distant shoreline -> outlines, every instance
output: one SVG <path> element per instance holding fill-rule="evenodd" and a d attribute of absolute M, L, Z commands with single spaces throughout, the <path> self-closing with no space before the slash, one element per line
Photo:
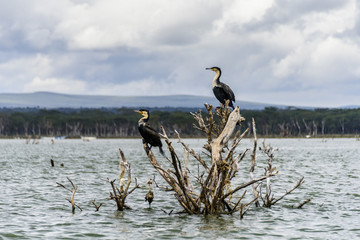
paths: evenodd
<path fill-rule="evenodd" d="M 358 139 L 360 142 L 360 135 L 352 134 L 337 135 L 335 134 L 312 136 L 308 137 L 304 136 L 265 136 L 257 134 L 257 138 L 264 139 L 318 139 L 347 138 L 351 138 Z M 66 140 L 82 140 L 82 138 L 80 137 L 66 137 L 63 139 L 56 139 L 56 137 L 50 136 L 32 137 L 28 137 L 22 136 L 24 137 L 8 136 L 5 137 L 1 135 L 0 140 L 29 140 L 27 139 L 34 140 L 40 140 L 53 139 L 57 141 Z M 136 137 L 130 136 L 132 137 L 95 137 L 97 138 L 90 141 L 94 141 L 99 140 L 124 139 L 140 139 L 141 141 L 141 137 Z M 207 140 L 207 138 L 205 137 L 189 136 L 181 136 L 182 139 L 202 139 Z M 254 137 L 252 136 L 246 136 L 242 139 L 251 139 Z M 170 139 L 177 139 L 177 137 L 175 136 L 171 136 Z M 91 136 L 82 136 L 85 137 L 93 137 Z"/>

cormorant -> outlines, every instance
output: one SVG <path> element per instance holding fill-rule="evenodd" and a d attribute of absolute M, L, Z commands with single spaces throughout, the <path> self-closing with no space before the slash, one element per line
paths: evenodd
<path fill-rule="evenodd" d="M 151 204 L 154 198 L 154 194 L 152 190 L 151 189 L 152 180 L 151 178 L 148 182 L 149 188 L 149 190 L 145 197 L 145 201 L 148 201 L 149 205 L 150 208 L 151 206 Z"/>
<path fill-rule="evenodd" d="M 135 112 L 137 112 L 143 115 L 143 119 L 142 117 L 138 122 L 138 128 L 140 133 L 143 138 L 143 142 L 149 144 L 150 144 L 150 150 L 152 146 L 158 146 L 161 154 L 164 155 L 164 153 L 162 149 L 162 144 L 159 133 L 157 132 L 151 127 L 147 124 L 148 119 L 149 121 L 150 114 L 148 110 L 144 109 L 139 109 L 141 110 L 135 110 Z"/>
<path fill-rule="evenodd" d="M 229 100 L 229 106 L 233 108 L 234 110 L 233 100 L 235 103 L 235 97 L 233 92 L 229 86 L 227 84 L 220 82 L 221 70 L 219 67 L 213 67 L 209 68 L 206 68 L 206 70 L 211 70 L 215 72 L 216 72 L 216 74 L 212 82 L 212 87 L 215 97 L 223 104 L 225 104 L 225 100 Z"/>

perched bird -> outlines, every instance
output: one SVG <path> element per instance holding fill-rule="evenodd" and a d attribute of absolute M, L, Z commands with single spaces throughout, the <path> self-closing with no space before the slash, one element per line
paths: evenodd
<path fill-rule="evenodd" d="M 126 179 L 122 178 L 120 180 L 120 193 L 123 194 L 124 192 L 125 180 Z"/>
<path fill-rule="evenodd" d="M 216 72 L 216 74 L 212 82 L 212 87 L 215 97 L 223 104 L 225 104 L 225 100 L 229 100 L 229 106 L 233 108 L 234 110 L 233 100 L 235 103 L 235 97 L 233 92 L 229 86 L 227 84 L 220 82 L 221 70 L 219 67 L 213 67 L 209 68 L 206 68 L 206 70 L 211 70 L 215 72 Z"/>
<path fill-rule="evenodd" d="M 149 144 L 150 146 L 150 150 L 152 146 L 158 146 L 161 154 L 164 155 L 164 153 L 162 149 L 162 144 L 159 133 L 147 124 L 148 120 L 149 120 L 150 114 L 148 110 L 144 109 L 139 109 L 141 110 L 135 110 L 135 112 L 137 112 L 143 115 L 143 116 L 138 122 L 138 128 L 140 133 L 143 138 L 143 142 Z"/>
<path fill-rule="evenodd" d="M 151 204 L 154 198 L 154 194 L 152 190 L 151 189 L 152 180 L 151 178 L 148 182 L 149 188 L 149 190 L 145 197 L 145 201 L 148 201 L 149 205 L 150 208 L 151 206 Z"/>

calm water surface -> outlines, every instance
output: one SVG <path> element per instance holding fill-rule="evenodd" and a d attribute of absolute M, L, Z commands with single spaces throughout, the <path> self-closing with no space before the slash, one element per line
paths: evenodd
<path fill-rule="evenodd" d="M 147 191 L 146 183 L 156 172 L 146 158 L 140 139 L 124 140 L 97 140 L 89 142 L 78 140 L 61 140 L 53 144 L 45 139 L 36 144 L 25 144 L 25 140 L 0 140 L 0 239 L 174 239 L 352 239 L 360 239 L 360 185 L 359 181 L 360 165 L 360 142 L 355 139 L 267 139 L 266 143 L 276 148 L 274 164 L 279 171 L 279 175 L 272 179 L 273 191 L 277 198 L 294 185 L 301 176 L 305 176 L 305 183 L 293 193 L 271 208 L 251 208 L 241 221 L 238 214 L 214 216 L 192 216 L 181 214 L 164 214 L 171 211 L 177 212 L 181 210 L 172 194 L 159 188 L 154 188 L 155 198 L 151 209 L 143 199 Z M 107 200 L 111 188 L 106 179 L 116 179 L 119 173 L 119 155 L 118 148 L 122 148 L 132 169 L 132 176 L 136 177 L 143 188 L 137 189 L 127 198 L 127 205 L 132 209 L 117 213 L 115 202 Z M 71 207 L 65 198 L 70 198 L 71 193 L 62 188 L 56 187 L 58 182 L 70 187 L 66 177 L 70 178 L 79 187 L 74 200 L 84 210 L 71 214 Z M 241 163 L 242 169 L 233 185 L 249 180 L 250 155 Z M 260 177 L 266 164 L 266 158 L 258 152 L 256 176 Z M 184 140 L 200 153 L 204 139 Z M 245 138 L 239 148 L 239 152 L 253 145 L 251 140 Z M 312 201 L 301 209 L 292 208 L 309 197 Z M 91 203 L 93 199 L 104 204 L 97 213 Z M 183 149 L 174 140 L 174 144 L 178 149 L 179 156 L 183 156 Z M 166 186 L 157 174 L 156 179 L 160 185 Z M 51 167 L 49 159 L 55 160 L 55 167 Z M 154 153 L 166 164 L 155 148 Z M 59 167 L 62 162 L 65 167 Z"/>

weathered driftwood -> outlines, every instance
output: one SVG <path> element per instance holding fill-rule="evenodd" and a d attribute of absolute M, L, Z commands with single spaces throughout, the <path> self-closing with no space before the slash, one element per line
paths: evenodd
<path fill-rule="evenodd" d="M 184 160 L 180 160 L 172 145 L 171 141 L 162 127 L 162 135 L 167 145 L 171 157 L 166 157 L 169 163 L 168 167 L 160 165 L 152 151 L 147 151 L 149 148 L 145 142 L 143 146 L 150 162 L 175 193 L 176 198 L 185 211 L 190 214 L 211 214 L 240 212 L 241 219 L 254 202 L 258 207 L 260 195 L 258 191 L 259 183 L 269 179 L 278 173 L 271 166 L 264 176 L 255 178 L 254 170 L 255 171 L 257 143 L 255 122 L 253 119 L 254 146 L 251 157 L 250 180 L 233 188 L 231 182 L 238 172 L 240 163 L 250 149 L 237 154 L 236 150 L 240 142 L 248 133 L 250 129 L 248 128 L 242 132 L 238 129 L 242 121 L 246 120 L 241 116 L 238 106 L 232 111 L 229 110 L 228 102 L 215 110 L 216 115 L 214 115 L 212 105 L 205 104 L 208 113 L 205 119 L 202 113 L 192 113 L 197 123 L 195 127 L 207 135 L 207 142 L 204 146 L 205 152 L 202 154 L 197 153 L 182 141 L 179 133 L 175 131 L 178 141 L 183 147 L 185 152 L 184 156 Z M 198 162 L 198 171 L 197 175 L 190 171 L 189 166 L 189 156 L 191 156 Z M 254 195 L 251 201 L 247 203 L 241 203 L 245 198 L 246 188 L 252 186 Z M 244 191 L 239 195 L 240 190 Z"/>
<path fill-rule="evenodd" d="M 121 171 L 119 176 L 120 184 L 120 188 L 115 186 L 114 182 L 115 183 L 116 179 L 115 179 L 111 181 L 108 179 L 108 181 L 111 185 L 112 189 L 112 192 L 110 192 L 110 199 L 114 200 L 116 202 L 118 211 L 123 211 L 125 207 L 126 209 L 125 203 L 126 197 L 130 194 L 137 188 L 140 186 L 137 184 L 137 180 L 135 177 L 135 185 L 130 191 L 129 189 L 131 181 L 131 171 L 130 164 L 127 162 L 123 152 L 121 149 L 119 149 L 121 158 L 120 165 L 120 167 Z M 125 186 L 125 173 L 129 174 L 128 175 L 127 179 L 127 183 Z"/>

